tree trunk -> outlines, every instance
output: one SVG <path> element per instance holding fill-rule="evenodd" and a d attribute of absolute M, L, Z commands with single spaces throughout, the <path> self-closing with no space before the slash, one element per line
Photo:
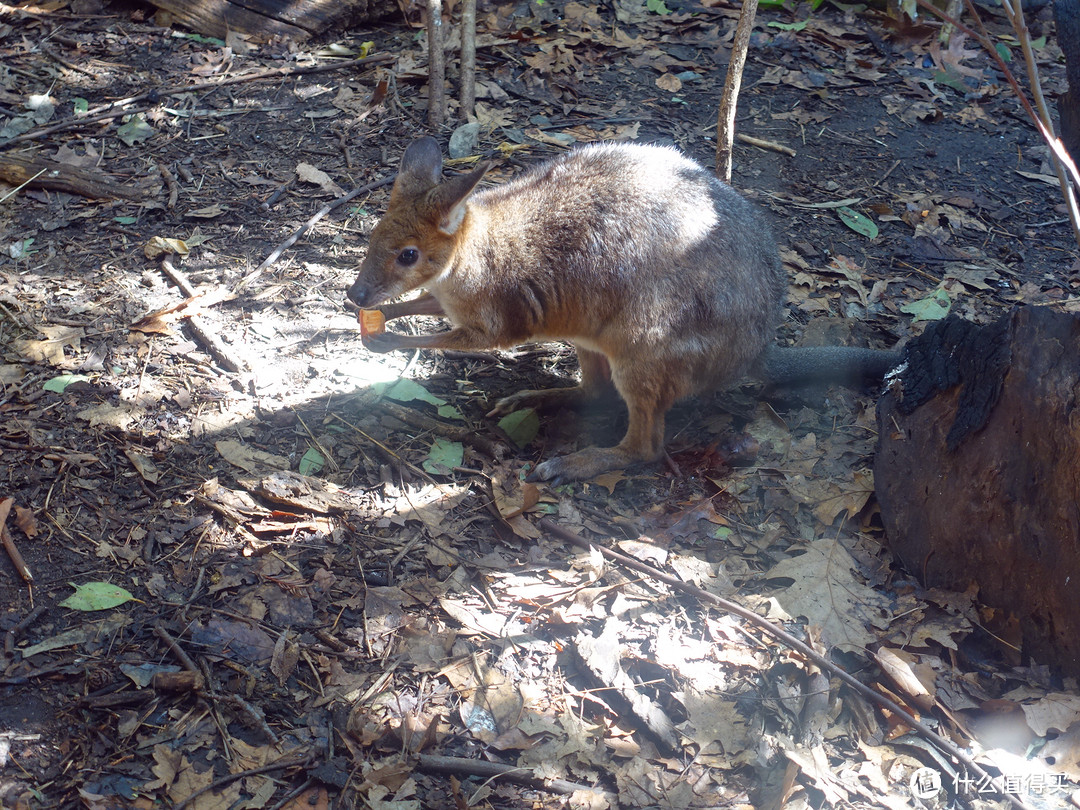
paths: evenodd
<path fill-rule="evenodd" d="M 995 324 L 980 326 L 956 319 L 936 323 L 906 348 L 906 368 L 878 405 L 879 441 L 875 463 L 875 482 L 885 528 L 896 556 L 927 586 L 961 590 L 977 584 L 980 603 L 1012 615 L 1019 624 L 1024 658 L 1058 667 L 1062 673 L 1080 676 L 1080 452 L 1080 317 L 1039 307 L 1017 308 Z"/>

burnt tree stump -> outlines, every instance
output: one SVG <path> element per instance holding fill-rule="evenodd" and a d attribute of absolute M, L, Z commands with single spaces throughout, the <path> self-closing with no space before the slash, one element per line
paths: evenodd
<path fill-rule="evenodd" d="M 1025 658 L 1057 667 L 1063 674 L 1080 675 L 1080 317 L 1039 307 L 1017 308 L 994 324 L 983 326 L 953 318 L 932 325 L 905 349 L 906 364 L 878 405 L 879 438 L 875 464 L 875 482 L 884 525 L 894 553 L 925 585 L 963 591 L 975 582 L 981 603 L 1010 613 L 1019 621 Z"/>

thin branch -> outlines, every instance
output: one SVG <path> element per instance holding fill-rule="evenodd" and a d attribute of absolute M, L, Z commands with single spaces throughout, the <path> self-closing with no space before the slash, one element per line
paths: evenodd
<path fill-rule="evenodd" d="M 442 16 L 442 0 L 427 0 L 427 20 L 429 75 L 429 99 L 428 122 L 432 129 L 439 130 L 445 119 L 445 69 L 444 36 Z"/>
<path fill-rule="evenodd" d="M 467 121 L 474 114 L 475 98 L 476 51 L 476 0 L 464 0 L 462 8 L 461 29 L 461 88 L 460 92 L 461 112 L 462 119 Z"/>
<path fill-rule="evenodd" d="M 305 223 L 288 237 L 269 254 L 258 267 L 240 279 L 234 287 L 234 292 L 238 293 L 258 277 L 281 256 L 284 251 L 294 244 L 301 238 L 324 217 L 330 212 L 360 195 L 389 184 L 393 182 L 396 177 L 396 173 L 358 188 L 325 205 L 318 211 Z"/>
<path fill-rule="evenodd" d="M 732 154 L 737 104 L 750 38 L 756 15 L 758 0 L 744 0 L 735 35 L 718 114 L 716 157 L 716 175 L 726 182 L 730 182 L 732 170 Z"/>

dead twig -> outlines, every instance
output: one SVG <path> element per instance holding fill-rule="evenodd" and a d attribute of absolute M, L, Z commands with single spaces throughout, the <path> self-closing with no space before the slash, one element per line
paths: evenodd
<path fill-rule="evenodd" d="M 13 654 L 15 650 L 15 644 L 23 632 L 37 621 L 47 610 L 48 605 L 38 605 L 31 610 L 29 614 L 6 632 L 4 640 L 4 651 L 5 655 L 9 656 Z"/>
<path fill-rule="evenodd" d="M 531 770 L 483 760 L 420 754 L 417 763 L 417 770 L 428 773 L 445 773 L 501 779 L 559 795 L 568 795 L 581 791 L 599 794 L 613 804 L 617 798 L 613 794 L 595 786 L 580 784 L 558 779 L 546 779 L 535 776 Z"/>
<path fill-rule="evenodd" d="M 442 14 L 442 0 L 426 0 L 427 20 L 429 77 L 428 83 L 429 93 L 428 123 L 431 128 L 436 130 L 441 127 L 445 119 L 445 67 L 444 36 Z"/>
<path fill-rule="evenodd" d="M 718 114 L 716 158 L 716 175 L 727 183 L 731 181 L 733 143 L 737 102 L 750 38 L 756 15 L 758 0 L 744 0 L 737 26 Z"/>
<path fill-rule="evenodd" d="M 191 315 L 187 319 L 192 331 L 198 340 L 224 369 L 233 373 L 240 373 L 246 371 L 246 364 L 240 359 L 235 357 L 200 315 Z M 170 278 L 189 298 L 195 296 L 195 291 L 193 287 L 183 274 L 173 265 L 170 258 L 163 256 L 161 260 L 161 267 L 164 274 Z"/>
<path fill-rule="evenodd" d="M 358 434 L 369 442 L 379 451 L 384 454 L 388 461 L 395 466 L 402 475 L 405 470 L 424 479 L 433 485 L 437 483 L 434 478 L 421 468 L 407 461 L 384 444 L 355 425 L 348 422 L 335 414 L 331 414 L 335 419 Z"/>
<path fill-rule="evenodd" d="M 473 115 L 475 104 L 476 44 L 476 0 L 464 0 L 462 7 L 461 28 L 461 88 L 460 92 L 461 114 L 462 119 L 466 121 Z"/>
<path fill-rule="evenodd" d="M 379 407 L 389 412 L 392 416 L 413 427 L 470 445 L 492 459 L 499 459 L 501 455 L 498 444 L 470 429 L 437 420 L 411 409 L 386 400 L 378 402 Z"/>
<path fill-rule="evenodd" d="M 360 195 L 389 184 L 393 183 L 397 175 L 395 173 L 358 188 L 325 205 L 305 223 L 282 242 L 266 257 L 260 265 L 239 280 L 234 288 L 234 292 L 238 293 L 258 277 L 281 256 L 283 252 L 294 244 L 308 232 L 324 217 L 332 211 Z"/>
<path fill-rule="evenodd" d="M 737 604 L 667 574 L 651 565 L 600 544 L 589 541 L 544 517 L 538 523 L 541 529 L 563 540 L 586 550 L 597 548 L 604 557 L 655 579 L 704 603 L 711 604 L 748 621 L 790 648 L 798 652 L 822 669 L 833 674 L 867 700 L 883 708 L 915 730 L 941 750 L 955 758 L 986 784 L 991 784 L 1019 810 L 1033 810 L 1018 796 L 1000 789 L 986 772 L 966 753 L 914 717 L 897 703 L 873 690 L 822 655 L 772 622 Z"/>
<path fill-rule="evenodd" d="M 168 190 L 168 199 L 166 204 L 167 210 L 173 210 L 178 199 L 179 187 L 175 177 L 165 164 L 160 163 L 156 166 Z"/>
<path fill-rule="evenodd" d="M 784 154 L 793 157 L 796 155 L 796 151 L 792 148 L 776 142 L 757 138 L 739 133 L 735 138 L 740 142 L 762 149 L 769 150 Z"/>
<path fill-rule="evenodd" d="M 14 502 L 13 498 L 8 497 L 0 501 L 0 540 L 14 566 L 22 578 L 29 584 L 33 584 L 34 578 L 15 544 L 14 540 L 6 526 L 7 517 Z"/>
<path fill-rule="evenodd" d="M 173 810 L 182 810 L 192 803 L 199 797 L 208 792 L 217 790 L 240 779 L 281 770 L 296 768 L 302 769 L 308 767 L 314 760 L 312 756 L 298 759 L 283 759 L 264 766 L 228 774 L 193 792 L 184 799 L 173 806 Z"/>
<path fill-rule="evenodd" d="M 154 625 L 153 632 L 158 638 L 163 641 L 182 666 L 188 671 L 201 674 L 199 668 L 186 652 L 181 648 L 177 642 L 163 625 L 159 623 Z"/>
<path fill-rule="evenodd" d="M 52 59 L 62 66 L 66 68 L 97 80 L 99 78 L 97 74 L 71 62 L 65 59 L 44 44 L 40 44 L 39 47 L 41 53 Z"/>

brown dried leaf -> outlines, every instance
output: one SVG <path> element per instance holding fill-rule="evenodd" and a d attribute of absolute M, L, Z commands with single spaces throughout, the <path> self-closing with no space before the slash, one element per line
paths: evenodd
<path fill-rule="evenodd" d="M 15 515 L 14 524 L 29 538 L 33 538 L 38 534 L 38 530 L 36 520 L 32 510 L 24 507 L 14 506 Z"/>

